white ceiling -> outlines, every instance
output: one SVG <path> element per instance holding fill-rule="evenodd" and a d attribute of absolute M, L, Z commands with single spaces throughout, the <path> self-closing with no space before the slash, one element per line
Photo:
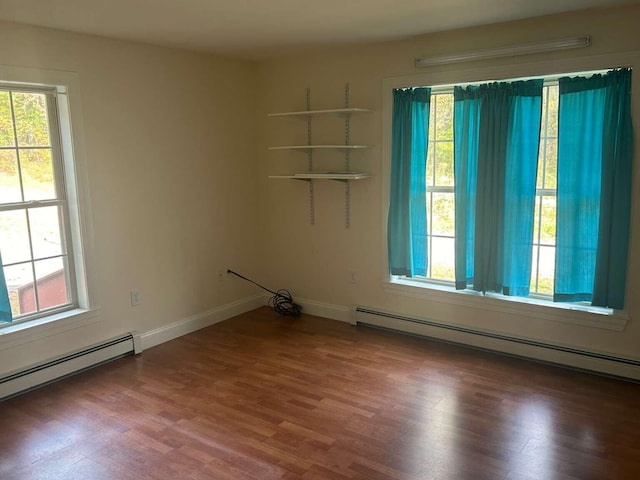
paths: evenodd
<path fill-rule="evenodd" d="M 364 42 L 384 40 L 475 25 L 480 25 L 587 8 L 636 3 L 640 0 L 10 0 L 0 0 L 0 19 L 147 43 L 211 52 L 247 58 L 263 58 L 306 47 L 349 42 Z"/>

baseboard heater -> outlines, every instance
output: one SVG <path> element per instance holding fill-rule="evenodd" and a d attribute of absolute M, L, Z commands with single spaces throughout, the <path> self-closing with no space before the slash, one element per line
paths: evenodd
<path fill-rule="evenodd" d="M 127 355 L 140 353 L 141 349 L 140 335 L 136 332 L 131 332 L 102 343 L 86 347 L 85 348 L 51 360 L 14 372 L 0 378 L 0 400 L 5 400 L 9 398 L 68 376 L 94 367 Z"/>
<path fill-rule="evenodd" d="M 358 306 L 356 310 L 356 321 L 358 325 L 380 328 L 465 346 L 544 362 L 636 381 L 640 381 L 640 360 L 627 358 L 532 340 L 486 331 L 414 317 Z"/>

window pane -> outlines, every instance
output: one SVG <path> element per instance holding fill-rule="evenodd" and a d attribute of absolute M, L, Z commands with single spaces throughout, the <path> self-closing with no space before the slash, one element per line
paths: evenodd
<path fill-rule="evenodd" d="M 14 146 L 15 142 L 11 112 L 10 100 L 10 96 L 9 92 L 0 92 L 0 147 Z"/>
<path fill-rule="evenodd" d="M 536 179 L 536 189 L 540 189 L 544 188 L 543 184 L 544 180 L 545 158 L 545 151 L 544 142 L 541 140 L 538 159 Z"/>
<path fill-rule="evenodd" d="M 434 144 L 436 160 L 436 185 L 441 186 L 454 186 L 454 181 L 453 142 L 438 142 Z"/>
<path fill-rule="evenodd" d="M 431 277 L 435 279 L 454 281 L 455 271 L 454 263 L 455 253 L 454 238 L 449 238 L 431 237 L 432 245 L 432 256 L 429 260 L 431 265 L 432 272 Z"/>
<path fill-rule="evenodd" d="M 45 94 L 13 92 L 14 113 L 16 124 L 18 143 L 19 147 L 33 146 L 50 146 L 46 99 Z"/>
<path fill-rule="evenodd" d="M 542 199 L 541 213 L 542 211 L 541 232 L 541 243 L 555 245 L 556 241 L 556 197 L 548 196 L 544 196 Z"/>
<path fill-rule="evenodd" d="M 16 210 L 12 211 L 0 212 L 0 251 L 2 255 L 2 260 L 4 265 L 31 260 L 30 247 L 26 214 L 26 210 Z"/>
<path fill-rule="evenodd" d="M 52 158 L 50 149 L 33 149 L 29 150 L 20 150 L 20 160 L 23 179 L 24 193 L 26 201 L 33 200 L 56 199 L 56 195 L 54 183 Z"/>
<path fill-rule="evenodd" d="M 68 303 L 64 266 L 62 257 L 35 262 L 38 294 L 38 301 L 40 309 L 44 309 L 53 307 L 63 305 Z"/>
<path fill-rule="evenodd" d="M 535 244 L 539 243 L 539 235 L 540 217 L 540 213 L 541 197 L 536 194 L 535 201 L 534 219 L 533 232 L 533 243 Z"/>
<path fill-rule="evenodd" d="M 548 98 L 548 87 L 544 86 L 542 90 L 542 102 L 541 119 L 541 123 L 540 134 L 541 138 L 545 136 L 546 129 L 548 124 L 547 120 L 548 112 L 548 104 L 547 106 Z"/>
<path fill-rule="evenodd" d="M 432 94 L 430 104 L 430 111 L 428 137 L 429 142 L 432 142 L 435 138 L 435 125 L 437 120 L 436 111 L 437 96 L 433 95 Z"/>
<path fill-rule="evenodd" d="M 428 238 L 431 235 L 433 228 L 432 224 L 433 220 L 433 214 L 432 210 L 433 202 L 433 193 L 428 191 L 426 195 L 426 200 L 427 222 L 427 234 Z"/>
<path fill-rule="evenodd" d="M 432 231 L 428 234 L 435 235 L 441 235 L 454 236 L 455 228 L 455 220 L 454 193 L 433 193 L 433 204 L 431 210 L 431 225 Z"/>
<path fill-rule="evenodd" d="M 546 163 L 545 167 L 544 184 L 543 188 L 551 189 L 555 189 L 557 184 L 557 139 L 548 139 L 544 148 L 544 159 Z"/>
<path fill-rule="evenodd" d="M 10 203 L 22 201 L 18 171 L 17 156 L 15 150 L 0 150 L 0 203 Z"/>
<path fill-rule="evenodd" d="M 538 266 L 538 246 L 534 245 L 532 252 L 532 262 L 530 288 L 530 292 L 537 292 L 537 288 Z"/>
<path fill-rule="evenodd" d="M 33 248 L 34 259 L 54 256 L 64 254 L 62 244 L 60 230 L 59 208 L 54 206 L 29 209 L 29 218 Z"/>
<path fill-rule="evenodd" d="M 435 150 L 433 141 L 428 143 L 427 149 L 427 153 L 426 176 L 426 183 L 427 187 L 433 186 L 435 179 L 434 173 L 435 167 Z"/>
<path fill-rule="evenodd" d="M 453 139 L 453 94 L 441 94 L 435 96 L 436 102 L 436 114 L 437 118 L 436 133 L 437 140 Z"/>
<path fill-rule="evenodd" d="M 548 94 L 547 98 L 548 106 L 548 122 L 546 128 L 547 135 L 553 137 L 557 137 L 558 121 L 559 90 L 558 85 L 548 86 Z"/>
<path fill-rule="evenodd" d="M 27 263 L 4 268 L 5 277 L 10 298 L 13 316 L 15 317 L 36 311 L 35 295 L 33 289 L 33 275 L 31 263 Z"/>
<path fill-rule="evenodd" d="M 553 294 L 555 267 L 555 247 L 544 247 L 540 247 L 540 254 L 538 288 L 539 293 Z"/>
<path fill-rule="evenodd" d="M 557 161 L 557 127 L 558 105 L 558 86 L 551 86 L 543 88 L 543 103 L 542 118 L 540 140 L 537 184 L 537 188 L 556 189 Z"/>
<path fill-rule="evenodd" d="M 431 260 L 433 255 L 432 252 L 432 246 L 431 241 L 432 237 L 429 235 L 427 235 L 427 268 L 426 277 L 431 279 L 432 275 L 432 260 Z"/>

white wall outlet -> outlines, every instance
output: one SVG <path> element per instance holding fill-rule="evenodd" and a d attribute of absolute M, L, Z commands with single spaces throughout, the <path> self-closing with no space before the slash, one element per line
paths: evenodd
<path fill-rule="evenodd" d="M 358 282 L 358 275 L 356 271 L 349 271 L 349 282 L 355 284 Z"/>
<path fill-rule="evenodd" d="M 131 306 L 134 307 L 139 305 L 143 302 L 142 301 L 141 295 L 139 291 L 130 291 L 130 296 Z"/>

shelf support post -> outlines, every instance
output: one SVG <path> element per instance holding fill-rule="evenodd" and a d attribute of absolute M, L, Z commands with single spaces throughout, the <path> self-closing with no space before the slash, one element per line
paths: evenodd
<path fill-rule="evenodd" d="M 350 229 L 350 182 L 346 181 L 345 184 L 345 227 Z M 350 145 L 350 115 L 348 112 L 345 116 L 345 145 Z M 346 82 L 344 92 L 344 108 L 348 110 L 350 102 L 350 84 Z M 350 150 L 345 148 L 345 171 L 350 172 Z"/>
<path fill-rule="evenodd" d="M 315 224 L 315 213 L 314 190 L 314 182 L 309 180 L 309 197 L 310 219 L 310 223 L 313 227 Z M 312 125 L 311 116 L 307 116 L 307 144 L 312 146 Z M 311 111 L 311 92 L 309 87 L 306 88 L 306 107 L 307 111 Z M 313 171 L 313 153 L 312 149 L 308 149 L 308 170 L 309 172 Z"/>

